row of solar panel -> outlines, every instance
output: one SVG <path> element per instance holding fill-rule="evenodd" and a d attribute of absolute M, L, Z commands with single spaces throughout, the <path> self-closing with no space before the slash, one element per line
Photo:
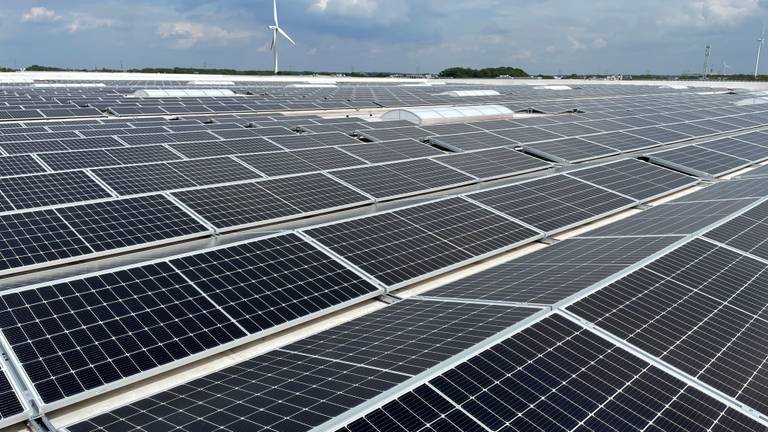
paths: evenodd
<path fill-rule="evenodd" d="M 15 206 L 54 206 L 44 210 L 8 213 L 0 217 L 0 273 L 15 273 L 33 266 L 50 265 L 133 248 L 150 246 L 208 234 L 211 227 L 220 232 L 256 226 L 374 203 L 373 199 L 356 191 L 360 190 L 379 199 L 387 199 L 467 184 L 474 180 L 428 159 L 379 166 L 376 170 L 351 170 L 337 176 L 343 183 L 326 174 L 312 174 L 172 192 L 168 197 L 139 195 L 132 198 L 113 199 L 94 193 L 103 189 L 86 176 L 81 183 L 72 181 L 74 177 L 50 178 L 45 182 L 35 181 L 36 176 L 18 177 L 29 181 L 25 187 L 14 187 L 10 193 L 0 188 Z M 601 216 L 607 211 L 619 210 L 694 185 L 697 179 L 635 160 L 627 160 L 466 195 L 471 199 L 516 218 L 544 232 L 555 233 Z M 165 176 L 161 179 L 151 171 L 141 170 L 120 178 L 104 178 L 118 192 L 130 187 L 135 193 L 144 185 L 166 184 L 176 181 Z M 207 171 L 222 167 L 207 165 L 196 171 L 188 171 L 183 179 L 205 179 Z M 79 201 L 90 197 L 94 202 L 76 205 L 63 203 L 69 198 Z M 174 204 L 179 203 L 191 211 L 195 218 Z M 67 190 L 61 189 L 66 181 L 70 182 Z M 506 166 L 519 171 L 520 166 Z"/>
<path fill-rule="evenodd" d="M 502 332 L 540 312 L 528 307 L 415 300 L 405 300 L 388 308 L 256 358 L 67 428 L 72 432 L 124 430 L 151 431 L 172 425 L 184 428 L 224 427 L 233 430 L 304 430 L 345 426 L 345 431 L 392 430 L 499 430 L 508 426 L 523 431 L 531 428 L 639 430 L 766 430 L 765 425 L 682 380 L 646 362 L 560 315 L 551 316 L 481 351 L 462 363 L 441 367 L 438 374 L 424 372 L 472 346 Z M 558 275 L 574 277 L 573 268 L 583 266 L 578 274 L 601 279 L 658 252 L 681 246 L 681 237 L 596 238 L 567 240 L 515 263 L 523 267 L 571 266 Z M 760 285 L 754 276 L 764 268 L 719 255 L 693 268 L 674 260 L 653 270 L 682 269 L 688 279 L 705 269 L 714 276 L 736 263 L 733 274 L 717 276 L 719 282 L 732 279 Z M 690 195 L 691 202 L 728 197 L 743 198 L 766 192 L 765 181 L 747 180 L 720 184 Z M 714 230 L 740 246 L 749 235 L 736 228 L 768 222 L 764 203 Z M 660 316 L 658 299 L 674 304 L 666 292 L 647 296 L 657 302 L 631 308 L 633 318 L 642 309 L 647 320 Z M 666 321 L 647 331 L 652 345 L 660 338 L 659 329 L 673 328 L 682 336 L 688 331 Z M 731 295 L 713 290 L 722 285 L 706 275 L 693 278 L 710 287 L 708 294 L 727 300 Z M 420 373 L 431 380 L 411 380 L 411 390 L 382 395 Z M 654 286 L 644 283 L 625 288 L 627 301 Z M 717 305 L 701 311 L 697 305 L 679 305 L 678 310 L 707 316 Z M 625 313 L 607 322 L 626 330 L 629 316 Z M 755 301 L 754 289 L 742 296 L 753 309 L 766 302 Z M 603 314 L 613 302 L 593 301 L 588 304 Z M 336 417 L 363 404 L 368 407 L 355 416 Z M 489 300 L 528 301 L 530 297 L 510 298 L 478 297 Z M 498 281 L 496 274 L 486 274 L 484 280 Z M 722 329 L 708 329 L 706 334 L 722 334 Z M 240 403 L 217 404 L 213 401 L 223 399 Z M 504 275 L 507 281 L 518 281 L 520 277 Z M 693 252 L 682 255 L 690 257 L 708 256 Z M 751 236 L 753 241 L 764 242 L 764 236 Z M 717 352 L 704 349 L 699 341 L 698 352 Z M 548 303 L 565 299 L 562 293 Z M 738 327 L 728 329 L 729 334 L 737 334 Z M 453 293 L 464 291 L 454 285 Z M 764 357 L 754 358 L 757 366 Z"/>

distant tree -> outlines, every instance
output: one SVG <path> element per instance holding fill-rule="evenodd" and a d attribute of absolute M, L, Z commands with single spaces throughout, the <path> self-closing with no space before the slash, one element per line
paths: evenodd
<path fill-rule="evenodd" d="M 453 67 L 444 70 L 438 75 L 443 78 L 496 78 L 501 77 L 524 78 L 529 76 L 525 71 L 519 68 L 511 67 L 501 67 L 477 69 L 458 67 Z"/>

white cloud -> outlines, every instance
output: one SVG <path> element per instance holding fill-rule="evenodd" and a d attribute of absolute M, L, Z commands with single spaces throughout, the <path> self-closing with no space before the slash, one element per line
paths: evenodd
<path fill-rule="evenodd" d="M 312 0 L 310 11 L 317 13 L 356 18 L 364 18 L 369 20 L 386 24 L 397 22 L 408 21 L 408 16 L 409 8 L 406 0 Z"/>
<path fill-rule="evenodd" d="M 724 26 L 733 26 L 748 18 L 758 15 L 760 11 L 759 0 L 696 0 L 683 2 L 675 1 L 671 2 L 661 10 L 657 23 L 670 27 L 703 27 L 711 25 Z"/>
<path fill-rule="evenodd" d="M 53 22 L 58 21 L 62 19 L 62 17 L 56 14 L 55 11 L 48 9 L 44 7 L 33 7 L 23 14 L 21 18 L 22 22 Z"/>
<path fill-rule="evenodd" d="M 38 23 L 55 23 L 54 30 L 74 33 L 87 30 L 110 27 L 114 24 L 113 20 L 96 17 L 85 13 L 72 12 L 62 15 L 57 13 L 53 10 L 43 7 L 33 7 L 23 14 L 21 18 L 21 22 Z"/>
<path fill-rule="evenodd" d="M 169 22 L 161 23 L 158 29 L 158 34 L 161 38 L 173 40 L 171 47 L 178 49 L 186 49 L 194 47 L 201 44 L 226 45 L 235 42 L 246 40 L 254 36 L 253 32 L 242 31 L 238 30 L 228 30 L 221 27 L 207 25 L 185 21 Z"/>

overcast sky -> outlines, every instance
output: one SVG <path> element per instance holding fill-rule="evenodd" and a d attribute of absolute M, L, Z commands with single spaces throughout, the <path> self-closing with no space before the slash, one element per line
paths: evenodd
<path fill-rule="evenodd" d="M 712 43 L 712 65 L 718 72 L 724 59 L 731 67 L 730 72 L 750 72 L 754 67 L 756 48 L 768 1 L 754 0 L 308 0 L 282 0 L 278 3 L 282 27 L 299 43 L 297 47 L 281 46 L 282 67 L 294 70 L 435 72 L 451 66 L 519 66 L 531 73 L 641 73 L 676 73 L 702 71 L 705 44 Z M 43 64 L 70 67 L 119 67 L 121 60 L 126 68 L 153 66 L 229 67 L 243 69 L 270 69 L 272 57 L 268 51 L 271 0 L 3 0 L 0 15 L 0 64 L 12 65 Z M 768 74 L 768 54 L 764 70 Z"/>

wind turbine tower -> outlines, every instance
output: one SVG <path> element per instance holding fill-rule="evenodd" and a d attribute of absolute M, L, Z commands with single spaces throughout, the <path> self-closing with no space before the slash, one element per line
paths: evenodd
<path fill-rule="evenodd" d="M 278 34 L 281 35 L 292 44 L 297 45 L 284 30 L 280 28 L 279 23 L 277 9 L 277 0 L 273 0 L 273 14 L 274 24 L 268 27 L 272 31 L 272 35 L 271 50 L 273 51 L 274 63 L 274 75 L 279 73 L 278 39 L 279 39 Z"/>
<path fill-rule="evenodd" d="M 766 28 L 764 23 L 762 31 L 761 36 L 757 41 L 758 41 L 758 47 L 756 61 L 754 76 L 755 79 L 757 79 L 759 71 L 759 67 L 760 61 L 761 51 L 765 41 L 765 34 Z"/>
<path fill-rule="evenodd" d="M 705 57 L 704 61 L 702 77 L 705 79 L 707 78 L 709 67 L 709 61 L 711 53 L 711 45 L 707 44 L 705 48 Z"/>

